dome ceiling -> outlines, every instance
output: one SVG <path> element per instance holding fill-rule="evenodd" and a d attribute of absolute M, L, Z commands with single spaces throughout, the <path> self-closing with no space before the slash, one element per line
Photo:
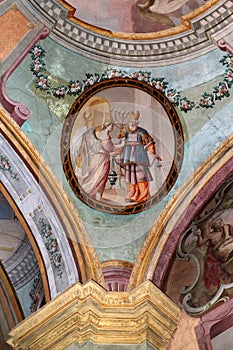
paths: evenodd
<path fill-rule="evenodd" d="M 126 0 L 122 1 L 119 7 L 119 0 L 91 0 L 87 2 L 86 0 L 68 0 L 67 3 L 75 8 L 74 17 L 93 26 L 108 30 L 113 32 L 136 33 L 146 33 L 155 32 L 168 29 L 172 27 L 179 26 L 182 22 L 182 17 L 198 9 L 208 2 L 205 0 Z M 198 12 L 203 12 L 206 7 L 204 7 Z"/>

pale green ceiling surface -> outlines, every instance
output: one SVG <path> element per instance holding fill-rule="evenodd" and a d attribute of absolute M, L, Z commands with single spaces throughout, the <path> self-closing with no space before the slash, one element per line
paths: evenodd
<path fill-rule="evenodd" d="M 186 141 L 183 166 L 175 185 L 168 195 L 159 203 L 150 209 L 138 214 L 128 215 L 113 215 L 95 211 L 79 201 L 68 184 L 63 172 L 60 156 L 60 143 L 63 123 L 62 122 L 76 97 L 57 99 L 32 87 L 34 78 L 30 70 L 31 58 L 29 54 L 12 75 L 7 82 L 7 93 L 12 99 L 21 101 L 31 110 L 31 118 L 24 124 L 23 129 L 35 146 L 41 153 L 63 185 L 76 207 L 86 226 L 87 230 L 98 253 L 100 260 L 117 259 L 127 260 L 133 262 L 138 254 L 145 237 L 150 230 L 156 218 L 174 193 L 181 187 L 183 183 L 192 173 L 216 148 L 233 131 L 232 120 L 233 100 L 231 96 L 216 102 L 214 108 L 203 109 L 199 108 L 186 113 L 178 111 L 182 123 Z M 223 80 L 223 76 L 226 68 L 218 61 L 223 57 L 224 53 L 217 49 L 212 52 L 190 61 L 164 67 L 148 69 L 154 77 L 162 77 L 169 83 L 169 87 L 179 90 L 182 96 L 186 96 L 197 103 L 204 91 L 211 92 L 214 86 Z M 92 74 L 97 73 L 101 74 L 108 68 L 116 68 L 130 72 L 140 70 L 136 68 L 114 67 L 105 65 L 91 59 L 85 58 L 64 48 L 49 38 L 39 43 L 46 50 L 45 61 L 47 69 L 53 76 L 68 82 L 72 79 L 83 81 L 86 77 L 86 73 Z"/>

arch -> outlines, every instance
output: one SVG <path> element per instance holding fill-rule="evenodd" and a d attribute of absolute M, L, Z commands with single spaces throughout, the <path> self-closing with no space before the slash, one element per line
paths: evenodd
<path fill-rule="evenodd" d="M 29 225 L 28 227 L 27 222 L 9 193 L 3 183 L 1 181 L 0 186 L 0 192 L 2 192 L 4 196 L 16 214 L 27 236 L 35 254 L 38 264 L 40 270 L 45 296 L 46 303 L 47 302 L 51 299 L 49 285 L 48 278 L 45 265 L 41 254 L 38 246 L 31 231 Z"/>
<path fill-rule="evenodd" d="M 170 261 L 176 249 L 179 239 L 197 212 L 223 182 L 231 173 L 233 168 L 233 152 L 232 148 L 233 140 L 233 136 L 228 137 L 205 162 L 200 165 L 192 179 L 188 179 L 183 185 L 179 192 L 169 202 L 154 224 L 146 239 L 136 260 L 129 283 L 129 289 L 136 288 L 143 280 L 148 279 L 152 280 L 158 287 L 162 286 L 164 277 L 169 266 Z"/>
<path fill-rule="evenodd" d="M 0 109 L 1 122 L 0 147 L 1 158 L 0 175 L 3 190 L 14 208 L 18 213 L 21 221 L 32 244 L 40 266 L 42 275 L 46 270 L 50 296 L 53 298 L 73 284 L 77 282 L 85 282 L 89 279 L 93 279 L 98 283 L 104 285 L 104 281 L 100 264 L 90 240 L 86 232 L 84 225 L 60 184 L 50 169 L 17 124 Z M 6 162 L 8 167 L 4 168 L 2 162 Z M 44 276 L 44 284 L 46 280 Z"/>

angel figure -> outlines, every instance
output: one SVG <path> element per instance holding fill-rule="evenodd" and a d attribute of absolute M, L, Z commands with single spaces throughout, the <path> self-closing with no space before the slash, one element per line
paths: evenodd
<path fill-rule="evenodd" d="M 220 283 L 228 283 L 231 279 L 230 275 L 224 267 L 231 259 L 233 256 L 233 226 L 229 224 L 225 224 L 221 218 L 217 218 L 211 223 L 206 221 L 199 226 L 199 229 L 193 233 L 198 237 L 198 245 L 201 246 L 207 244 L 208 246 L 206 253 L 205 262 L 205 267 L 204 280 L 207 290 L 214 286 L 215 288 L 219 288 Z"/>
<path fill-rule="evenodd" d="M 201 229 L 200 231 L 196 231 L 195 234 L 198 238 L 198 244 L 201 245 L 208 243 L 212 250 L 213 254 L 220 262 L 224 263 L 233 256 L 233 226 L 229 224 L 225 224 L 221 218 L 218 218 L 211 223 L 206 222 L 200 227 Z"/>

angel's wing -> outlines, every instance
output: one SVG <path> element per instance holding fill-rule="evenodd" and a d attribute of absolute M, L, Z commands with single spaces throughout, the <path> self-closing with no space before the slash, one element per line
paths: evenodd
<path fill-rule="evenodd" d="M 149 0 L 147 3 L 143 4 L 138 4 L 138 7 L 142 9 L 146 9 L 152 12 L 153 13 L 166 14 L 175 11 L 188 2 L 190 0 Z"/>
<path fill-rule="evenodd" d="M 174 1 L 168 0 L 155 0 L 153 5 L 148 8 L 153 12 L 161 13 L 162 14 L 166 14 L 177 10 L 189 1 L 190 0 L 172 0 Z"/>

